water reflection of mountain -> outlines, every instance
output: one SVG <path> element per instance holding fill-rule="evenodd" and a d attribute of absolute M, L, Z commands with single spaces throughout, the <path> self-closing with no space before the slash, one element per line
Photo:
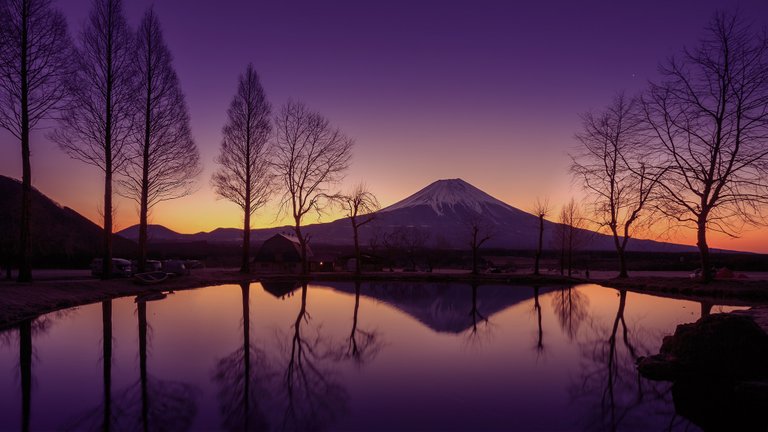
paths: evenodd
<path fill-rule="evenodd" d="M 535 293 L 530 287 L 502 285 L 481 285 L 476 288 L 476 299 L 473 299 L 473 290 L 470 284 L 442 283 L 371 282 L 362 284 L 361 295 L 381 301 L 402 311 L 416 319 L 436 332 L 453 333 L 461 333 L 471 329 L 474 323 L 473 318 L 477 313 L 487 319 L 495 314 L 512 306 L 533 299 Z M 346 293 L 355 294 L 355 286 L 353 282 L 324 282 L 323 285 Z M 538 290 L 540 295 L 559 289 L 554 287 L 543 287 Z"/>

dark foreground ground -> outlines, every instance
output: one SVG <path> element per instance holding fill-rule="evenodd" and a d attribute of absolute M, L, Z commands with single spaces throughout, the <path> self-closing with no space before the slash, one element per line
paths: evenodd
<path fill-rule="evenodd" d="M 151 292 L 189 289 L 216 285 L 274 280 L 296 280 L 294 275 L 243 275 L 232 269 L 209 268 L 196 270 L 190 275 L 170 279 L 162 284 L 150 286 L 137 285 L 130 279 L 117 279 L 106 281 L 91 278 L 87 271 L 69 270 L 43 270 L 35 273 L 35 283 L 21 284 L 11 281 L 0 281 L 0 328 L 10 326 L 20 321 L 58 310 L 124 296 L 133 296 Z M 589 280 L 551 275 L 536 276 L 521 274 L 486 274 L 475 276 L 465 272 L 442 272 L 428 273 L 382 272 L 365 274 L 361 280 L 368 281 L 453 282 L 487 284 L 534 285 L 560 285 L 565 286 L 583 283 L 596 283 L 604 286 L 671 297 L 698 300 L 708 300 L 722 304 L 755 306 L 768 304 L 768 280 L 754 278 L 745 280 L 718 280 L 705 285 L 684 276 L 664 276 L 644 275 L 622 280 L 616 279 L 593 279 Z M 318 273 L 310 276 L 309 281 L 334 281 L 355 279 L 351 273 Z"/>

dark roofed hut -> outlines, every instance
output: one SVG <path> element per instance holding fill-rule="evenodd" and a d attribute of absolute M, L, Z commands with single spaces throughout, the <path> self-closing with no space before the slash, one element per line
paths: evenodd
<path fill-rule="evenodd" d="M 289 234 L 280 233 L 275 235 L 264 241 L 257 253 L 254 259 L 254 269 L 259 272 L 282 273 L 300 274 L 302 270 L 301 249 L 301 245 L 297 237 Z M 308 261 L 314 255 L 308 245 L 307 248 L 307 255 Z"/>

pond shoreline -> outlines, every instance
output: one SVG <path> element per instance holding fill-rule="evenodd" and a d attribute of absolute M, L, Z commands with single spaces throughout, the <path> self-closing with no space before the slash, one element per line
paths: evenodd
<path fill-rule="evenodd" d="M 271 275 L 259 274 L 244 275 L 233 269 L 199 269 L 190 275 L 171 279 L 161 284 L 149 286 L 135 284 L 132 279 L 116 279 L 105 281 L 68 275 L 39 278 L 34 283 L 22 284 L 11 281 L 0 281 L 0 329 L 12 326 L 20 322 L 51 312 L 117 298 L 154 292 L 192 289 L 210 286 L 256 282 L 280 282 L 301 280 L 294 275 L 276 274 Z M 724 301 L 741 305 L 755 305 L 768 303 L 768 284 L 764 281 L 735 280 L 729 281 L 715 281 L 706 285 L 689 279 L 666 277 L 640 277 L 625 279 L 612 279 L 590 280 L 564 277 L 559 275 L 485 274 L 474 276 L 467 273 L 425 273 L 381 272 L 364 274 L 359 278 L 350 273 L 315 273 L 305 279 L 310 282 L 336 281 L 395 282 L 449 282 L 487 284 L 526 285 L 560 285 L 565 286 L 592 283 L 611 288 L 689 300 L 720 302 Z"/>

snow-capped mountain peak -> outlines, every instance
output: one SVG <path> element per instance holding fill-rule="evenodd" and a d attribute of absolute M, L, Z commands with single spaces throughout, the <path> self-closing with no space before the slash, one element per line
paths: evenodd
<path fill-rule="evenodd" d="M 471 209 L 478 213 L 483 213 L 484 208 L 490 205 L 510 208 L 509 205 L 491 196 L 459 178 L 438 180 L 405 199 L 381 210 L 381 212 L 386 212 L 420 206 L 430 206 L 438 215 L 442 215 L 447 211 L 452 210 L 456 207 L 463 207 Z"/>

